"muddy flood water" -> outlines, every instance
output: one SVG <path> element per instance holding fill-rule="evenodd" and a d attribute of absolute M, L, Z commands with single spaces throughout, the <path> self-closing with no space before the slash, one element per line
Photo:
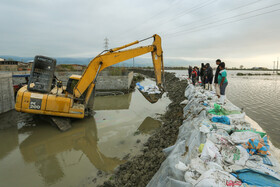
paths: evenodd
<path fill-rule="evenodd" d="M 226 91 L 226 95 L 229 100 L 238 107 L 243 108 L 247 115 L 258 123 L 268 134 L 273 144 L 278 148 L 280 148 L 280 117 L 279 113 L 280 109 L 280 76 L 275 75 L 267 76 L 239 76 L 235 75 L 239 72 L 244 73 L 253 73 L 251 74 L 260 73 L 273 73 L 270 71 L 228 71 L 228 79 L 229 83 Z M 185 70 L 170 71 L 175 72 L 177 77 L 187 76 L 187 71 Z"/>
<path fill-rule="evenodd" d="M 71 130 L 62 133 L 57 129 L 41 119 L 28 114 L 24 114 L 13 111 L 0 116 L 0 176 L 1 186 L 94 186 L 101 183 L 107 178 L 103 171 L 110 173 L 120 164 L 125 162 L 129 158 L 137 154 L 143 148 L 143 144 L 148 138 L 150 133 L 162 124 L 158 119 L 165 111 L 170 101 L 165 94 L 156 104 L 150 104 L 137 90 L 132 93 L 123 95 L 96 97 L 94 106 L 96 114 L 92 117 L 73 121 Z M 155 84 L 152 80 L 146 79 L 140 84 L 144 85 Z"/>

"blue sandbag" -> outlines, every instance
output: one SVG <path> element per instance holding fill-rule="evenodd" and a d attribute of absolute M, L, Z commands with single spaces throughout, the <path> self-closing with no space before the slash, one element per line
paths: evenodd
<path fill-rule="evenodd" d="M 142 90 L 140 91 L 144 90 L 144 88 L 138 81 L 136 84 L 138 86 L 139 90 Z"/>
<path fill-rule="evenodd" d="M 230 125 L 230 121 L 229 117 L 225 116 L 214 116 L 213 118 L 212 116 L 212 120 L 211 118 L 212 122 L 221 123 L 225 124 Z"/>
<path fill-rule="evenodd" d="M 238 170 L 231 174 L 236 177 L 244 183 L 249 184 L 247 185 L 265 186 L 269 186 L 276 187 L 280 186 L 280 180 L 272 176 L 252 169 L 241 169 L 243 170 Z"/>

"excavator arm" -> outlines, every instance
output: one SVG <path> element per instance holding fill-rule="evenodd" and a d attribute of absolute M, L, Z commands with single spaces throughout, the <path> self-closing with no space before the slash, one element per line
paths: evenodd
<path fill-rule="evenodd" d="M 161 45 L 161 37 L 156 34 L 149 38 L 155 38 L 152 45 L 129 49 L 120 51 L 123 49 L 139 43 L 145 40 L 138 41 L 116 48 L 112 49 L 105 53 L 97 56 L 90 62 L 79 81 L 74 88 L 73 92 L 74 98 L 80 98 L 85 91 L 87 90 L 85 101 L 86 105 L 88 103 L 89 99 L 94 88 L 97 77 L 100 72 L 107 67 L 108 67 L 126 60 L 145 54 L 151 52 L 153 61 L 154 69 L 157 85 L 162 89 L 162 74 L 164 70 L 163 63 L 163 53 Z"/>

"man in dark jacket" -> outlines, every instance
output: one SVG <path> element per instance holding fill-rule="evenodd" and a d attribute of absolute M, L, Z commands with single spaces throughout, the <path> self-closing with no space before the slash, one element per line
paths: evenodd
<path fill-rule="evenodd" d="M 206 81 L 205 81 L 208 86 L 207 87 L 208 90 L 212 91 L 213 74 L 213 70 L 209 63 L 207 63 L 206 66 L 206 71 L 205 75 L 206 73 L 205 77 Z"/>
<path fill-rule="evenodd" d="M 193 72 L 192 66 L 189 66 L 188 70 L 189 78 L 191 78 L 192 70 Z"/>
<path fill-rule="evenodd" d="M 218 82 L 218 77 L 220 70 L 219 66 L 220 66 L 221 61 L 222 60 L 218 59 L 216 61 L 217 66 L 218 64 L 216 71 L 214 79 L 215 90 L 218 97 L 219 99 L 220 97 L 220 90 Z"/>
<path fill-rule="evenodd" d="M 206 78 L 205 80 L 206 72 L 206 68 L 204 64 L 205 63 L 201 63 L 200 73 L 201 81 L 203 87 L 205 90 L 205 86 Z"/>

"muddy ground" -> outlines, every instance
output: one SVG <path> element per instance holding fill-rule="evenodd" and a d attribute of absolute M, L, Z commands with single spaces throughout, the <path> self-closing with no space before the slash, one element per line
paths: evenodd
<path fill-rule="evenodd" d="M 161 150 L 174 144 L 177 138 L 179 127 L 182 123 L 183 119 L 183 108 L 180 104 L 184 99 L 184 92 L 187 85 L 187 81 L 185 80 L 180 81 L 173 73 L 165 73 L 165 88 L 168 93 L 168 97 L 173 103 L 169 104 L 167 112 L 161 117 L 163 124 L 148 140 L 144 145 L 144 149 L 142 151 L 140 155 L 130 158 L 129 158 L 127 162 L 119 166 L 115 171 L 108 181 L 104 182 L 103 187 L 118 186 L 146 186 L 160 167 L 162 162 L 165 160 L 165 156 Z M 154 78 L 154 72 L 146 70 L 134 70 L 134 71 L 145 75 Z"/>

